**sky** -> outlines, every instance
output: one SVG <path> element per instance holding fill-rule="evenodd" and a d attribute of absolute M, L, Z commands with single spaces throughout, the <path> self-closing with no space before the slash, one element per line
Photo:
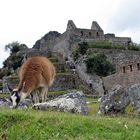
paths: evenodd
<path fill-rule="evenodd" d="M 98 23 L 104 31 L 104 33 L 115 33 L 116 36 L 122 36 L 131 37 L 133 42 L 140 44 L 140 19 L 139 15 L 140 11 L 140 0 L 0 0 L 0 54 L 1 52 L 0 59 L 0 67 L 2 66 L 2 62 L 8 57 L 9 53 L 4 51 L 4 46 L 14 41 L 18 41 L 19 43 L 23 43 L 27 45 L 30 49 L 35 43 L 39 39 L 43 36 L 50 31 L 57 31 L 63 33 L 66 29 L 67 21 L 72 19 L 78 28 L 83 28 L 90 29 L 92 21 L 97 21 Z"/>

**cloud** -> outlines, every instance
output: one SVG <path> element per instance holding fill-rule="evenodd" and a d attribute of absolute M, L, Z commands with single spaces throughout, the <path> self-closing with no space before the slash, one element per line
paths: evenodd
<path fill-rule="evenodd" d="M 140 37 L 139 39 L 140 33 L 140 20 L 139 16 L 140 10 L 140 1 L 138 0 L 132 0 L 134 1 L 129 0 L 125 0 L 121 2 L 120 5 L 115 13 L 113 13 L 109 19 L 108 26 L 107 28 L 111 31 L 112 31 L 122 36 L 123 35 L 132 37 L 132 40 L 137 41 L 135 42 L 140 43 Z"/>
<path fill-rule="evenodd" d="M 116 12 L 115 14 L 114 12 L 110 19 L 110 25 L 109 23 L 110 28 L 117 30 L 121 30 L 120 31 L 132 28 L 140 27 L 140 20 L 138 12 L 139 14 L 140 12 L 140 1 L 138 0 L 132 0 L 134 1 L 128 0 L 124 0 L 121 4 L 120 2 L 120 6 Z"/>
<path fill-rule="evenodd" d="M 0 69 L 3 65 L 3 61 L 9 56 L 9 52 L 6 52 L 4 49 L 4 45 L 0 44 L 0 53 L 1 51 L 0 58 Z"/>

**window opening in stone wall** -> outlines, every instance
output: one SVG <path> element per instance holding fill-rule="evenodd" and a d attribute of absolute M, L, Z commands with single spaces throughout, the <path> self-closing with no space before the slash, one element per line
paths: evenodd
<path fill-rule="evenodd" d="M 98 38 L 99 34 L 97 31 L 97 34 L 96 32 Z"/>
<path fill-rule="evenodd" d="M 91 37 L 91 32 L 89 32 L 89 36 Z"/>
<path fill-rule="evenodd" d="M 130 65 L 130 72 L 132 72 L 132 65 Z"/>
<path fill-rule="evenodd" d="M 140 63 L 137 64 L 137 69 L 140 70 Z"/>
<path fill-rule="evenodd" d="M 83 31 L 81 31 L 81 36 L 83 36 Z"/>
<path fill-rule="evenodd" d="M 126 71 L 125 66 L 123 66 L 123 73 L 127 72 Z"/>

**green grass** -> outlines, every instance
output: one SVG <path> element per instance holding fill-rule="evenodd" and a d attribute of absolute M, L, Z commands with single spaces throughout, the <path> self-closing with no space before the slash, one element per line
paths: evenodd
<path fill-rule="evenodd" d="M 64 72 L 60 72 L 62 73 L 57 73 L 56 76 L 70 76 L 71 74 L 72 73 Z"/>
<path fill-rule="evenodd" d="M 107 116 L 99 115 L 97 114 L 99 106 L 97 99 L 91 97 L 87 97 L 86 100 L 91 103 L 89 105 L 88 103 L 89 112 L 87 116 L 83 116 L 78 114 L 74 114 L 66 113 L 51 111 L 46 111 L 32 110 L 31 108 L 22 110 L 20 109 L 16 109 L 0 108 L 0 140 L 4 140 L 5 137 L 8 140 L 139 140 L 140 138 L 140 116 L 138 115 L 130 114 L 131 110 L 132 112 L 132 107 L 130 106 L 125 110 L 129 113 L 122 115 Z"/>
<path fill-rule="evenodd" d="M 0 98 L 6 98 L 10 96 L 10 94 L 6 93 L 0 93 Z"/>
<path fill-rule="evenodd" d="M 57 58 L 55 57 L 50 57 L 49 59 L 52 63 L 56 63 L 59 62 Z"/>
<path fill-rule="evenodd" d="M 8 140 L 63 140 L 126 140 L 139 140 L 140 138 L 140 118 L 135 116 L 116 116 L 112 117 L 108 116 L 103 116 L 93 115 L 85 116 L 77 115 L 66 113 L 43 111 L 34 111 L 30 109 L 26 110 L 20 110 L 18 109 L 14 110 L 3 108 L 0 112 L 0 137 L 7 137 Z"/>
<path fill-rule="evenodd" d="M 54 95 L 60 95 L 65 94 L 69 91 L 66 90 L 62 91 L 64 90 L 60 91 L 62 90 L 58 91 L 49 91 L 48 94 L 52 95 L 56 94 Z"/>
<path fill-rule="evenodd" d="M 115 45 L 114 46 L 111 42 L 107 41 L 98 41 L 96 42 L 92 43 L 94 42 L 86 44 L 86 47 L 89 48 L 95 48 L 110 49 L 118 49 L 125 50 L 126 48 L 126 46 L 117 44 Z M 127 49 L 130 50 L 140 51 L 140 45 L 138 44 L 132 44 L 128 46 Z M 86 43 L 84 42 L 82 43 L 80 44 L 83 45 Z"/>
<path fill-rule="evenodd" d="M 113 46 L 110 42 L 104 41 L 100 41 L 98 42 L 97 42 L 89 44 L 89 48 L 97 48 L 108 49 L 112 49 L 113 47 Z"/>

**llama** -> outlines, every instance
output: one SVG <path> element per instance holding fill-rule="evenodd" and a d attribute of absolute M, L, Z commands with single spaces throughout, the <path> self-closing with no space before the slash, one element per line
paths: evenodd
<path fill-rule="evenodd" d="M 19 79 L 20 81 L 16 89 L 8 89 L 11 91 L 11 95 L 10 100 L 11 100 L 13 104 L 13 108 L 15 108 L 18 106 L 19 102 L 23 100 L 27 97 L 30 96 L 34 98 L 34 103 L 38 103 L 40 100 L 41 98 L 41 102 L 45 102 L 48 90 L 48 89 L 52 84 L 54 80 L 55 74 L 55 68 L 53 64 L 45 57 L 39 56 L 35 56 L 37 57 L 31 57 L 26 60 L 21 67 L 19 71 Z M 38 93 L 38 97 L 37 95 Z"/>

